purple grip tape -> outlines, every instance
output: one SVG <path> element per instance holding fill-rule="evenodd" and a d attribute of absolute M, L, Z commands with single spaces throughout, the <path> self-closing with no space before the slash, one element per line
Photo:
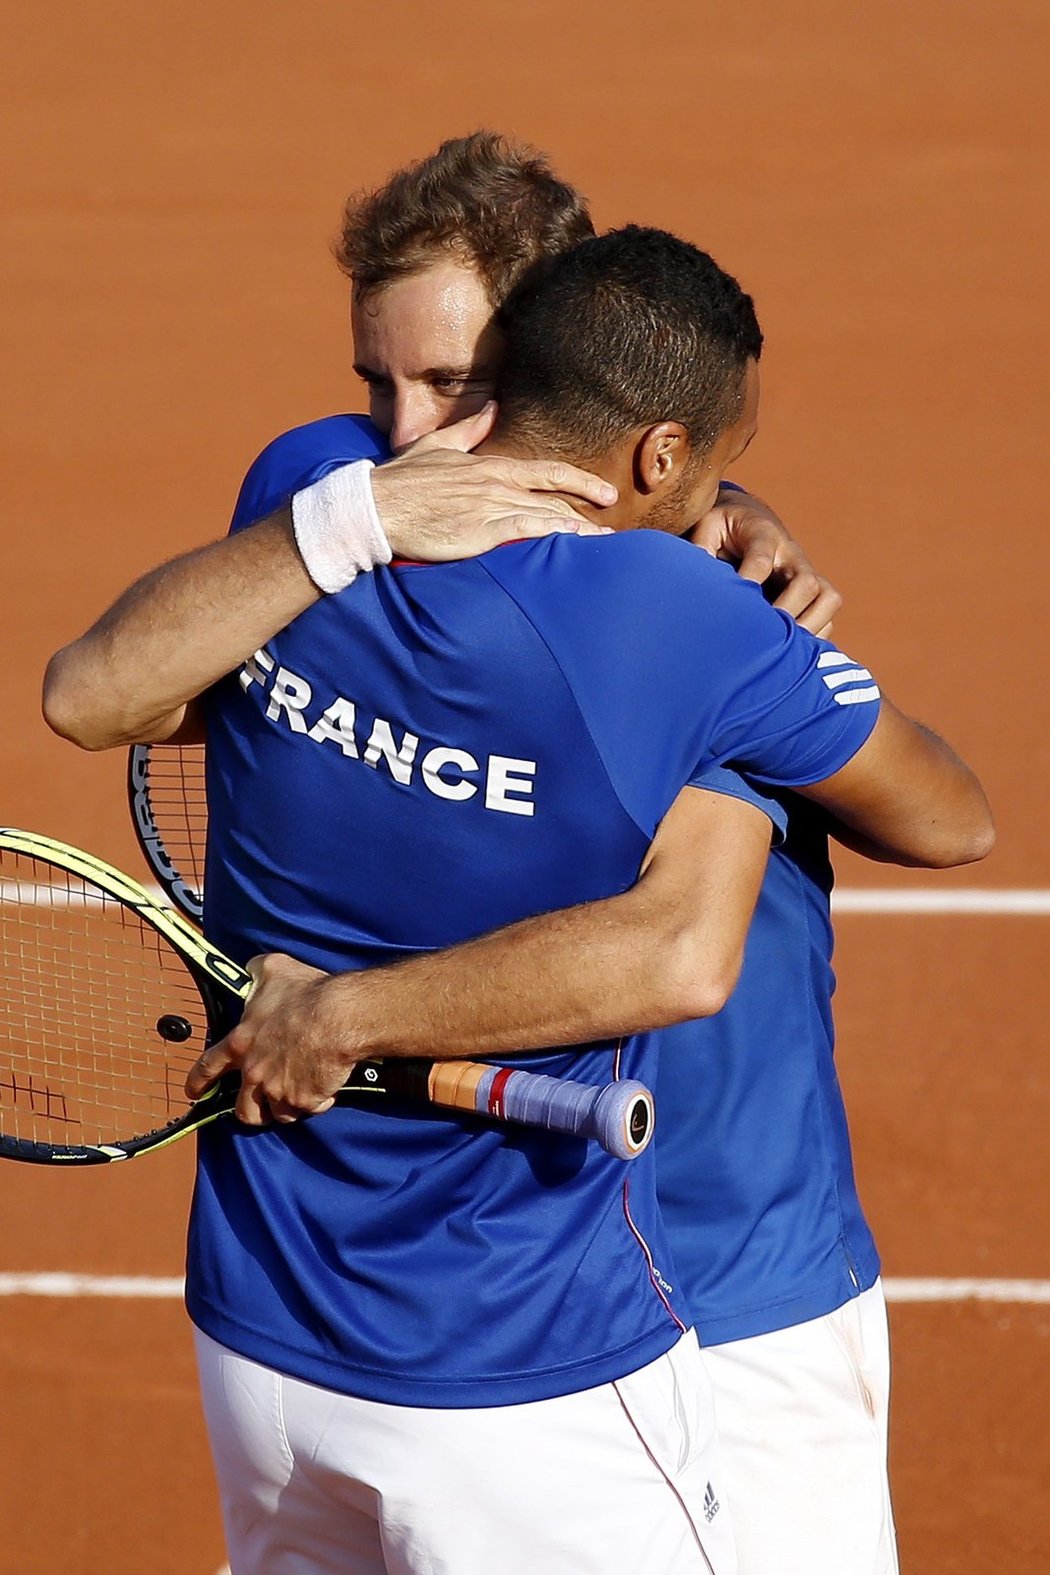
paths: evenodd
<path fill-rule="evenodd" d="M 653 1097 L 643 1084 L 629 1079 L 598 1086 L 502 1067 L 487 1070 L 476 1090 L 476 1109 L 482 1114 L 592 1139 L 612 1155 L 623 1160 L 633 1159 L 647 1147 L 656 1124 Z"/>

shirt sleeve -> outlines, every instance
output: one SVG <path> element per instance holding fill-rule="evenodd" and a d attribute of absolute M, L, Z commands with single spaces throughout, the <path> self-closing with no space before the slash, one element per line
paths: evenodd
<path fill-rule="evenodd" d="M 819 781 L 839 770 L 866 741 L 878 716 L 878 690 L 873 680 L 828 642 L 819 641 L 765 601 L 758 587 L 688 543 L 661 533 L 638 529 L 606 537 L 555 536 L 502 548 L 478 560 L 511 593 L 558 663 L 622 805 L 648 836 L 679 789 L 710 767 L 731 763 L 757 782 L 790 788 Z"/>
<path fill-rule="evenodd" d="M 366 418 L 347 414 L 322 419 L 288 431 L 271 442 L 249 468 L 241 487 L 232 519 L 231 534 L 259 521 L 289 502 L 294 493 L 320 479 L 334 469 L 364 459 L 380 462 L 389 456 L 385 441 Z"/>
<path fill-rule="evenodd" d="M 719 717 L 716 751 L 720 761 L 730 760 L 759 781 L 775 786 L 802 787 L 828 778 L 850 761 L 872 733 L 880 711 L 881 693 L 871 673 L 827 641 L 817 640 L 778 612 L 794 630 L 776 662 L 758 661 L 731 694 Z"/>
<path fill-rule="evenodd" d="M 785 840 L 788 820 L 786 810 L 781 802 L 771 794 L 763 793 L 737 772 L 727 767 L 712 767 L 694 776 L 688 785 L 701 790 L 721 794 L 752 805 L 766 815 L 771 822 L 773 830 L 772 846 L 780 846 Z"/>

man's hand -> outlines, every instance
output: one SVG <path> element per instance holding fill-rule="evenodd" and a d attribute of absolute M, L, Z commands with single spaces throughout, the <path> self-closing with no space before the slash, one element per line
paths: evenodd
<path fill-rule="evenodd" d="M 477 556 L 508 540 L 558 533 L 603 534 L 608 528 L 589 522 L 558 494 L 564 493 L 600 508 L 616 502 L 616 489 L 592 474 L 562 462 L 473 455 L 470 451 L 489 436 L 498 407 L 492 401 L 477 414 L 425 436 L 371 473 L 373 493 L 380 521 L 396 556 L 425 561 L 445 561 Z"/>
<path fill-rule="evenodd" d="M 330 1109 L 354 1062 L 340 1055 L 324 1003 L 324 987 L 331 976 L 278 953 L 253 958 L 247 966 L 254 983 L 241 1021 L 227 1036 L 204 1052 L 186 1078 L 186 1094 L 197 1100 L 221 1074 L 235 1069 L 241 1073 L 242 1086 L 236 1107 L 236 1117 L 247 1126 L 265 1126 L 272 1120 L 289 1122 Z"/>
<path fill-rule="evenodd" d="M 829 638 L 833 619 L 842 605 L 842 597 L 825 578 L 816 573 L 802 549 L 769 507 L 755 496 L 733 489 L 721 488 L 716 503 L 687 537 L 716 557 L 736 565 L 741 576 L 761 584 L 773 605 L 789 613 L 800 625 L 816 635 Z"/>

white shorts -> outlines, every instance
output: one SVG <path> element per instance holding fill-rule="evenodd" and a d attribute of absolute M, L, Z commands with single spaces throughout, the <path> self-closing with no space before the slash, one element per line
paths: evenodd
<path fill-rule="evenodd" d="M 664 1356 L 622 1380 L 565 1397 L 499 1408 L 445 1409 L 398 1406 L 357 1399 L 291 1379 L 232 1353 L 196 1331 L 198 1363 L 233 1575 L 541 1575 L 734 1575 L 738 1566 L 715 1449 L 712 1391 L 692 1331 Z"/>
<path fill-rule="evenodd" d="M 715 1392 L 721 1462 L 737 1540 L 740 1575 L 897 1575 L 898 1565 L 887 1470 L 889 1350 L 886 1310 L 881 1284 L 877 1284 L 830 1315 L 765 1335 L 703 1348 Z"/>

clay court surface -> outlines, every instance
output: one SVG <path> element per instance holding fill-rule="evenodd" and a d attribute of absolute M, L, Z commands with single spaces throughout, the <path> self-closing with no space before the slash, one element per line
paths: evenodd
<path fill-rule="evenodd" d="M 912 0 L 901 6 L 845 6 L 837 0 L 740 0 L 734 5 L 492 1 L 471 9 L 352 0 L 170 0 L 164 7 L 47 0 L 7 16 L 0 105 L 9 169 L 0 267 L 5 346 L 2 821 L 49 832 L 140 871 L 123 805 L 121 759 L 82 757 L 47 734 L 36 709 L 43 662 L 144 567 L 223 530 L 243 469 L 285 427 L 363 402 L 350 367 L 343 286 L 326 253 L 344 194 L 451 135 L 487 123 L 536 141 L 591 197 L 599 223 L 657 221 L 705 245 L 755 293 L 766 334 L 764 428 L 738 477 L 773 500 L 848 598 L 836 634 L 905 708 L 941 729 L 979 769 L 998 813 L 1000 846 L 984 866 L 935 878 L 839 861 L 842 888 L 987 895 L 970 914 L 841 910 L 838 931 L 840 1051 L 863 1189 L 891 1281 L 921 1281 L 932 1300 L 895 1302 L 893 1455 L 903 1567 L 907 1575 L 1032 1574 L 1050 1569 L 1050 1202 L 1046 1163 L 1050 1086 L 1043 1004 L 1050 913 L 999 911 L 1050 887 L 1045 531 L 1047 499 L 1050 11 L 1041 0 Z M 0 1571 L 209 1575 L 222 1563 L 221 1535 L 193 1382 L 188 1328 L 177 1298 L 0 1297 Z M 178 1277 L 192 1157 L 177 1148 L 135 1166 L 75 1175 L 5 1167 L 0 1272 Z M 945 1300 L 956 1280 L 1037 1282 L 1027 1302 L 1008 1286 L 995 1301 Z"/>

